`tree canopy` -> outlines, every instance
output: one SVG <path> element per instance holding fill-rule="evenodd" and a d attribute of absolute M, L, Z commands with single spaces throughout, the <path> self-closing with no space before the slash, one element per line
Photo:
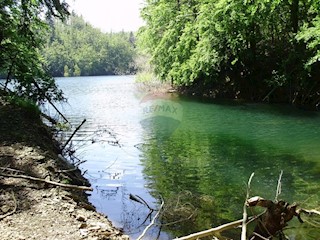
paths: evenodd
<path fill-rule="evenodd" d="M 134 37 L 133 33 L 119 32 L 121 33 L 103 33 L 88 23 L 84 21 L 82 17 L 72 13 L 67 22 L 56 21 L 51 23 L 52 29 L 48 39 L 46 46 L 43 51 L 44 57 L 48 65 L 49 72 L 54 76 L 77 76 L 100 75 L 107 75 L 130 74 L 135 72 L 134 62 L 135 52 Z"/>
<path fill-rule="evenodd" d="M 62 95 L 56 86 L 53 78 L 48 74 L 42 57 L 39 50 L 45 42 L 44 34 L 47 29 L 47 20 L 56 17 L 63 19 L 68 15 L 67 5 L 64 1 L 52 0 L 34 0 L 30 1 L 24 0 L 2 0 L 0 3 L 0 23 L 1 27 L 0 34 L 0 73 L 6 77 L 5 89 L 9 83 L 12 83 L 14 92 L 21 96 L 36 101 L 43 101 L 47 99 L 62 99 Z"/>
<path fill-rule="evenodd" d="M 278 0 L 274 1 L 264 0 L 253 1 L 247 0 L 178 0 L 160 1 L 147 0 L 141 15 L 147 24 L 139 32 L 139 45 L 151 54 L 156 74 L 163 80 L 169 81 L 187 91 L 217 97 L 226 97 L 259 101 L 266 100 L 280 102 L 289 102 L 299 105 L 317 107 L 320 102 L 320 86 L 319 73 L 320 45 L 319 36 L 320 32 L 319 7 L 318 1 L 314 0 L 301 1 L 297 0 Z"/>

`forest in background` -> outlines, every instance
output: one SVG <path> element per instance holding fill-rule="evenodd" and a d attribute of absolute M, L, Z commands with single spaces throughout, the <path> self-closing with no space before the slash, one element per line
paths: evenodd
<path fill-rule="evenodd" d="M 47 0 L 23 1 L 5 0 L 0 3 L 1 22 L 0 39 L 0 74 L 6 81 L 4 90 L 9 82 L 14 85 L 14 91 L 19 95 L 35 101 L 43 101 L 47 99 L 62 100 L 62 94 L 55 84 L 52 76 L 69 76 L 127 74 L 135 73 L 136 69 L 134 62 L 137 57 L 136 45 L 147 55 L 151 56 L 152 69 L 161 80 L 170 82 L 183 92 L 202 96 L 272 102 L 288 103 L 310 109 L 318 109 L 320 102 L 320 33 L 319 0 L 260 0 L 256 1 L 244 0 L 183 0 L 155 1 L 147 0 L 141 13 L 146 25 L 139 30 L 137 42 L 133 33 L 103 33 L 84 22 L 82 18 L 69 13 L 67 4 L 63 1 Z M 143 64 L 147 63 L 149 59 L 143 59 Z M 57 17 L 66 23 L 57 21 Z"/>
<path fill-rule="evenodd" d="M 139 46 L 151 55 L 151 62 L 158 77 L 164 81 L 169 81 L 186 93 L 212 97 L 288 103 L 307 108 L 317 109 L 320 102 L 320 63 L 320 32 L 319 1 L 315 0 L 260 0 L 256 1 L 244 0 L 168 0 L 147 0 L 145 6 L 142 10 L 142 16 L 146 24 L 140 30 L 138 37 Z"/>
<path fill-rule="evenodd" d="M 57 86 L 53 77 L 62 76 L 112 75 L 119 74 L 133 74 L 137 70 L 134 63 L 135 55 L 135 37 L 133 33 L 104 33 L 85 22 L 83 18 L 69 12 L 67 3 L 63 0 L 59 1 L 53 0 L 36 0 L 32 1 L 18 0 L 6 0 L 0 2 L 0 77 L 6 81 L 0 83 L 0 90 L 5 90 L 1 93 L 20 97 L 35 103 L 42 103 L 46 101 L 60 101 L 64 99 L 63 93 Z"/>
<path fill-rule="evenodd" d="M 114 33 L 104 33 L 94 27 L 85 21 L 82 17 L 72 13 L 69 17 L 67 21 L 63 22 L 59 20 L 50 21 L 50 32 L 47 38 L 47 43 L 42 51 L 42 53 L 47 64 L 49 73 L 55 77 L 82 76 L 113 75 L 132 74 L 137 70 L 134 64 L 135 52 L 135 37 L 133 33 L 124 32 Z"/>

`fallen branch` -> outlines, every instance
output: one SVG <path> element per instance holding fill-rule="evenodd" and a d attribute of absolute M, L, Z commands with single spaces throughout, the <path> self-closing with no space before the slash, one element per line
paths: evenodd
<path fill-rule="evenodd" d="M 7 167 L 0 167 L 0 170 L 9 171 L 11 171 L 19 173 L 26 173 L 23 171 L 19 170 Z"/>
<path fill-rule="evenodd" d="M 236 228 L 242 226 L 241 240 L 246 240 L 247 230 L 247 226 L 251 221 L 256 221 L 255 229 L 249 238 L 251 240 L 270 240 L 278 234 L 283 237 L 283 230 L 291 219 L 296 216 L 301 223 L 305 222 L 301 218 L 300 214 L 306 214 L 310 216 L 320 216 L 320 211 L 315 209 L 310 210 L 302 209 L 297 209 L 298 205 L 296 203 L 290 204 L 289 203 L 278 199 L 281 194 L 281 180 L 283 175 L 283 171 L 281 171 L 278 181 L 276 190 L 275 201 L 270 200 L 257 196 L 249 198 L 251 180 L 253 179 L 254 173 L 251 174 L 248 183 L 246 203 L 243 209 L 243 219 L 229 223 L 207 230 L 185 236 L 179 238 L 175 238 L 175 240 L 197 240 L 206 237 L 210 237 L 214 239 L 226 240 L 226 238 L 220 235 L 224 231 Z M 266 210 L 258 215 L 253 217 L 247 217 L 247 207 L 255 207 L 257 206 L 265 208 Z M 319 224 L 308 223 L 319 229 Z"/>
<path fill-rule="evenodd" d="M 64 145 L 61 150 L 64 150 L 65 148 L 71 140 L 73 137 L 81 127 L 86 121 L 86 119 L 84 119 L 81 124 L 77 127 L 69 138 Z"/>
<path fill-rule="evenodd" d="M 149 228 L 155 224 L 155 221 L 158 217 L 164 205 L 164 202 L 163 199 L 160 207 L 158 211 L 150 223 L 144 230 L 141 234 L 137 239 L 137 240 L 141 240 L 149 229 Z"/>
<path fill-rule="evenodd" d="M 304 213 L 310 215 L 319 215 L 320 217 L 320 211 L 314 209 L 310 210 L 303 209 L 299 209 L 298 212 L 300 213 Z"/>
<path fill-rule="evenodd" d="M 252 235 L 255 236 L 259 237 L 259 239 L 264 240 L 270 240 L 270 238 L 266 238 L 259 234 L 255 232 L 254 231 Z M 250 237 L 250 239 L 251 239 L 251 238 Z"/>
<path fill-rule="evenodd" d="M 252 173 L 248 181 L 247 190 L 246 198 L 245 202 L 243 206 L 243 220 L 242 227 L 241 240 L 246 240 L 247 236 L 246 237 L 247 229 L 247 221 L 248 217 L 247 210 L 247 202 L 249 198 L 250 194 L 250 187 L 253 176 L 254 178 L 254 173 Z"/>
<path fill-rule="evenodd" d="M 79 190 L 88 191 L 93 191 L 92 187 L 74 185 L 70 184 L 67 184 L 56 182 L 49 180 L 38 178 L 26 175 L 16 175 L 0 173 L 0 176 L 6 177 L 17 178 L 25 179 L 33 181 L 40 182 L 56 186 L 58 186 L 66 188 Z"/>
<path fill-rule="evenodd" d="M 232 229 L 238 227 L 243 223 L 243 219 L 241 219 L 236 221 L 224 224 L 220 226 L 210 229 L 195 233 L 191 234 L 187 236 L 179 237 L 181 238 L 177 238 L 174 240 L 194 240 L 209 236 L 219 236 L 220 238 L 220 233 L 226 230 Z"/>
<path fill-rule="evenodd" d="M 260 197 L 256 196 L 249 199 L 248 202 L 248 207 L 253 207 L 258 206 L 266 208 L 267 211 L 260 217 L 251 236 L 249 238 L 253 240 L 260 240 L 265 238 L 268 239 L 272 239 L 277 233 L 281 233 L 283 229 L 291 219 L 295 216 L 299 218 L 297 207 L 297 203 L 290 204 L 284 201 L 280 201 L 272 202 L 274 201 L 264 199 Z"/>
<path fill-rule="evenodd" d="M 308 219 L 307 220 L 303 220 L 301 217 L 301 213 L 303 213 L 309 216 L 309 217 L 312 216 L 316 215 L 320 217 L 320 211 L 313 209 L 309 210 L 305 209 L 298 209 L 297 211 L 297 215 L 298 219 L 300 222 L 301 223 L 307 222 L 309 224 L 317 228 L 319 228 L 320 227 L 320 223 L 318 222 L 314 223 Z"/>
<path fill-rule="evenodd" d="M 187 236 L 185 236 L 178 238 L 173 239 L 176 240 L 197 240 L 206 237 L 211 236 L 209 237 L 213 236 L 214 239 L 226 239 L 220 235 L 224 231 L 237 228 L 240 227 L 243 222 L 243 218 L 239 220 L 235 221 L 218 226 L 214 228 L 191 234 Z M 264 214 L 262 213 L 255 216 L 249 217 L 247 223 L 248 224 L 260 217 L 260 216 Z"/>
<path fill-rule="evenodd" d="M 48 115 L 42 112 L 39 114 L 44 118 L 46 119 L 53 124 L 57 124 L 57 121 Z"/>
<path fill-rule="evenodd" d="M 281 181 L 283 173 L 283 171 L 281 170 L 278 181 L 276 192 L 275 200 L 277 203 L 278 199 L 279 195 L 280 195 L 282 190 L 281 187 Z"/>
<path fill-rule="evenodd" d="M 0 216 L 0 220 L 4 219 L 4 218 L 9 216 L 16 212 L 17 208 L 17 203 L 13 190 L 11 193 L 13 201 L 14 201 L 14 209 L 11 211 L 5 214 L 1 215 Z"/>
<path fill-rule="evenodd" d="M 146 206 L 149 210 L 153 212 L 154 211 L 156 210 L 152 208 L 148 205 L 148 204 L 144 199 L 137 195 L 129 194 L 129 199 L 137 202 L 141 204 Z"/>
<path fill-rule="evenodd" d="M 59 170 L 55 170 L 55 173 L 67 173 L 79 170 L 79 168 L 77 167 L 75 167 L 71 169 Z"/>

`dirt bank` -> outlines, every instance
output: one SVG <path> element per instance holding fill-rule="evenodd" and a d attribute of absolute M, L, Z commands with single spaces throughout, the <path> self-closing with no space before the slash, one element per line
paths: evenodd
<path fill-rule="evenodd" d="M 59 187 L 55 184 L 75 185 L 89 188 L 89 183 L 81 174 L 80 170 L 75 170 L 73 166 L 58 157 L 59 150 L 46 126 L 42 124 L 39 115 L 32 109 L 26 109 L 4 102 L 0 97 L 0 235 L 2 240 L 23 239 L 60 239 L 64 240 L 83 239 L 130 239 L 117 229 L 113 227 L 111 223 L 104 215 L 97 213 L 92 205 L 88 201 L 85 191 L 72 188 Z"/>

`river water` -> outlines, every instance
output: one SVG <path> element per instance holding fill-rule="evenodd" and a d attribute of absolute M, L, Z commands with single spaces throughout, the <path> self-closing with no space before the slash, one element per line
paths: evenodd
<path fill-rule="evenodd" d="M 298 201 L 301 207 L 312 209 L 319 207 L 320 191 L 320 113 L 302 111 L 286 106 L 228 102 L 209 103 L 176 96 L 172 94 L 149 94 L 139 91 L 134 81 L 134 76 L 105 76 L 96 77 L 58 78 L 57 82 L 68 99 L 68 103 L 59 106 L 72 125 L 69 135 L 85 118 L 87 120 L 73 139 L 72 144 L 79 158 L 87 161 L 80 165 L 94 189 L 89 199 L 96 207 L 98 211 L 105 213 L 115 226 L 121 228 L 135 240 L 155 215 L 157 211 L 151 212 L 146 205 L 130 199 L 130 194 L 137 198 L 141 197 L 151 208 L 158 209 L 162 200 L 165 203 L 157 223 L 148 232 L 145 239 L 170 239 L 242 218 L 242 207 L 246 195 L 248 178 L 254 172 L 250 190 L 251 197 L 256 195 L 274 200 L 280 172 L 284 171 L 281 180 L 282 185 L 280 198 L 289 202 Z M 308 223 L 301 224 L 294 220 L 286 232 L 290 239 L 320 239 L 319 218 L 307 217 Z M 240 232 L 229 232 L 227 236 L 235 236 Z"/>

